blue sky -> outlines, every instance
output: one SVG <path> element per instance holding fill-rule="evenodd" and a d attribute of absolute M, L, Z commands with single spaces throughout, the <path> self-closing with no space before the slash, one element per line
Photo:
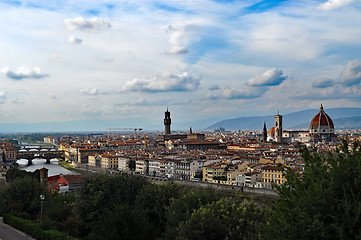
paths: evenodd
<path fill-rule="evenodd" d="M 359 107 L 361 99 L 361 0 L 289 1 L 211 1 L 207 0 L 183 1 L 126 1 L 98 0 L 78 1 L 2 0 L 0 4 L 0 103 L 1 123 L 28 122 L 43 122 L 96 119 L 122 119 L 119 126 L 109 127 L 137 127 L 162 129 L 162 119 L 167 106 L 171 111 L 173 122 L 186 122 L 272 114 L 278 112 L 285 113 L 312 108 L 317 109 L 322 101 L 325 108 L 344 107 Z M 133 126 L 135 119 L 144 126 Z"/>

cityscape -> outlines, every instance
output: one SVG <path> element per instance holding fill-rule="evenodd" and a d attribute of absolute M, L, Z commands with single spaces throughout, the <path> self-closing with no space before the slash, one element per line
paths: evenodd
<path fill-rule="evenodd" d="M 76 1 L 11 0 L 0 2 L 0 49 L 0 179 L 0 239 L 148 239 L 152 240 L 285 239 L 358 239 L 361 235 L 361 58 L 361 2 L 357 0 L 273 1 L 266 0 L 126 1 Z"/>

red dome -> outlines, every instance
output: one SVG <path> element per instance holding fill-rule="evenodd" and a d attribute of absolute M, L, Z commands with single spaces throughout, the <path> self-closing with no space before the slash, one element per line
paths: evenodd
<path fill-rule="evenodd" d="M 323 111 L 323 108 L 322 103 L 320 109 L 319 113 L 315 115 L 311 121 L 310 125 L 310 129 L 315 128 L 317 128 L 321 126 L 328 127 L 329 127 L 333 128 L 334 126 L 332 119 Z"/>
<path fill-rule="evenodd" d="M 268 132 L 268 134 L 273 135 L 275 134 L 275 127 L 272 127 Z"/>

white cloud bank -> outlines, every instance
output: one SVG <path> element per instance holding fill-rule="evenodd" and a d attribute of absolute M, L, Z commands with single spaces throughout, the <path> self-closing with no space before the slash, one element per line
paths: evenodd
<path fill-rule="evenodd" d="M 77 30 L 84 31 L 88 31 L 105 30 L 111 28 L 111 24 L 106 20 L 101 18 L 95 17 L 90 19 L 86 19 L 82 17 L 78 17 L 74 18 L 68 18 L 64 20 L 64 23 L 68 31 L 73 31 Z"/>
<path fill-rule="evenodd" d="M 200 85 L 201 76 L 191 76 L 187 71 L 179 75 L 174 75 L 167 72 L 162 73 L 164 74 L 154 76 L 154 77 L 147 79 L 138 79 L 136 78 L 132 80 L 127 82 L 122 89 L 124 91 L 134 91 L 155 92 L 181 91 L 193 91 L 197 90 Z"/>
<path fill-rule="evenodd" d="M 10 68 L 8 67 L 6 67 L 1 70 L 1 73 L 5 75 L 6 77 L 17 80 L 21 80 L 26 78 L 30 78 L 39 79 L 44 78 L 49 76 L 48 74 L 44 74 L 42 73 L 40 68 L 36 66 L 35 67 L 31 67 L 26 65 L 22 65 L 15 71 L 10 70 Z"/>
<path fill-rule="evenodd" d="M 328 1 L 320 5 L 319 8 L 323 9 L 324 10 L 330 10 L 339 8 L 350 3 L 354 1 L 355 0 L 328 0 Z"/>

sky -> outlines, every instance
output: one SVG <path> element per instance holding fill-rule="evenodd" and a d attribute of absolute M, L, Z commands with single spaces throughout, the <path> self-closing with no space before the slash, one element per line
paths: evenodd
<path fill-rule="evenodd" d="M 119 126 L 105 126 L 112 127 L 162 129 L 164 114 L 168 106 L 173 122 L 200 122 L 209 123 L 224 119 L 246 116 L 262 116 L 278 113 L 282 114 L 307 109 L 318 109 L 322 102 L 326 112 L 329 107 L 361 107 L 361 0 L 333 0 L 265 1 L 249 0 L 235 1 L 219 0 L 165 1 L 145 0 L 130 1 L 112 0 L 55 0 L 51 1 L 31 0 L 0 0 L 0 123 L 29 123 L 83 120 L 105 120 L 120 119 Z"/>

